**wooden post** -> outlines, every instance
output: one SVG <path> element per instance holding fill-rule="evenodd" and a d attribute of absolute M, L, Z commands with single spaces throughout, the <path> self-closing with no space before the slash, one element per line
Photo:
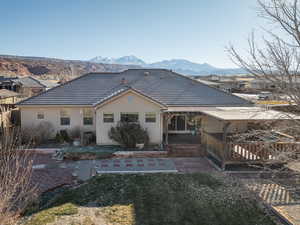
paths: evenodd
<path fill-rule="evenodd" d="M 222 152 L 222 169 L 225 170 L 226 163 L 227 157 L 227 141 L 226 141 L 228 129 L 231 123 L 229 122 L 225 122 L 224 126 L 223 127 L 223 135 L 222 139 L 223 143 Z"/>
<path fill-rule="evenodd" d="M 168 146 L 168 128 L 169 120 L 174 116 L 172 114 L 167 112 L 166 121 L 166 140 L 165 141 Z"/>
<path fill-rule="evenodd" d="M 166 118 L 165 124 L 166 128 L 166 133 L 165 140 L 166 138 L 165 142 L 167 146 L 168 144 L 168 125 L 169 117 L 169 113 L 167 113 Z"/>

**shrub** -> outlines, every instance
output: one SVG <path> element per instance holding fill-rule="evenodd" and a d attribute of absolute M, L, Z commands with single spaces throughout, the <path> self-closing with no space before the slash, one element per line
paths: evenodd
<path fill-rule="evenodd" d="M 71 140 L 71 138 L 70 138 L 67 130 L 60 130 L 59 133 L 61 137 L 64 142 L 70 142 Z"/>
<path fill-rule="evenodd" d="M 22 143 L 25 143 L 32 142 L 35 144 L 39 144 L 47 142 L 51 137 L 54 131 L 54 127 L 53 127 L 52 123 L 48 122 L 44 121 L 46 122 L 42 122 L 35 126 L 32 125 L 32 126 L 23 127 L 21 130 Z"/>
<path fill-rule="evenodd" d="M 116 127 L 112 127 L 110 131 L 109 132 L 109 138 L 115 141 L 121 145 L 123 147 L 131 148 L 135 148 L 137 143 L 145 143 L 143 144 L 147 145 L 149 141 L 149 138 L 147 130 L 142 128 L 140 124 L 136 123 L 123 122 L 119 122 Z"/>
<path fill-rule="evenodd" d="M 36 136 L 35 141 L 40 144 L 41 143 L 43 143 L 51 139 L 51 137 L 54 131 L 54 127 L 53 127 L 52 123 L 48 122 L 44 121 L 46 122 L 41 122 L 36 128 Z"/>

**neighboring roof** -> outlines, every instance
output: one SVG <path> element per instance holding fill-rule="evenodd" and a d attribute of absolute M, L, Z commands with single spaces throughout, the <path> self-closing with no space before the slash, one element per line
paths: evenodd
<path fill-rule="evenodd" d="M 207 107 L 206 109 L 202 109 L 201 112 L 208 115 L 216 118 L 222 120 L 234 121 L 247 120 L 275 120 L 296 119 L 300 119 L 300 116 L 295 115 L 290 113 L 286 113 L 273 110 L 267 110 L 263 108 L 259 107 L 213 107 L 209 108 Z"/>
<path fill-rule="evenodd" d="M 265 78 L 267 77 L 262 77 L 256 78 L 250 81 L 250 83 L 274 83 L 276 84 L 277 82 L 288 83 L 300 83 L 300 76 L 290 76 L 286 75 L 288 76 L 277 76 L 279 77 L 274 76 L 270 76 L 270 79 Z"/>
<path fill-rule="evenodd" d="M 55 87 L 59 85 L 58 83 L 52 80 L 48 80 L 36 79 L 37 81 L 43 85 L 48 88 L 52 88 Z"/>
<path fill-rule="evenodd" d="M 210 86 L 219 86 L 220 84 L 219 83 L 206 80 L 200 79 L 196 79 L 197 81 Z"/>
<path fill-rule="evenodd" d="M 255 101 L 259 99 L 259 94 L 252 94 L 236 93 L 231 93 L 234 95 L 247 100 L 250 101 Z"/>
<path fill-rule="evenodd" d="M 0 83 L 5 82 L 9 81 L 7 82 L 14 82 L 12 81 L 18 78 L 16 77 L 10 77 L 4 76 L 0 76 Z"/>
<path fill-rule="evenodd" d="M 123 72 L 115 73 L 89 73 L 38 95 L 21 102 L 20 105 L 93 105 L 111 95 L 111 94 L 127 87 L 135 89 L 165 105 L 170 106 L 178 105 L 187 106 L 191 105 L 198 106 L 202 105 L 215 106 L 224 106 L 250 105 L 251 103 L 243 99 L 204 84 L 184 76 L 165 69 L 130 69 Z"/>
<path fill-rule="evenodd" d="M 13 91 L 12 91 L 5 89 L 0 89 L 0 98 L 4 98 L 13 97 L 20 96 L 20 94 Z"/>
<path fill-rule="evenodd" d="M 47 86 L 43 84 L 38 80 L 30 76 L 26 76 L 28 77 L 23 77 L 16 79 L 16 83 L 17 82 L 21 83 L 23 87 L 36 88 L 43 88 Z"/>

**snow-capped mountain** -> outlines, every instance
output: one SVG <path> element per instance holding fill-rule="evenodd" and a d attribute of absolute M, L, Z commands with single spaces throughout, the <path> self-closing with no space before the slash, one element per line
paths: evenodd
<path fill-rule="evenodd" d="M 132 55 L 128 56 L 124 56 L 119 58 L 113 58 L 97 56 L 97 57 L 91 59 L 90 61 L 92 62 L 108 64 L 114 64 L 131 65 L 146 65 L 146 63 L 142 60 Z"/>
<path fill-rule="evenodd" d="M 187 75 L 202 75 L 217 74 L 221 75 L 228 74 L 238 74 L 245 73 L 245 71 L 241 69 L 230 69 L 232 68 L 226 69 L 218 68 L 206 63 L 201 64 L 192 62 L 184 59 L 177 59 L 165 60 L 153 63 L 148 64 L 142 60 L 135 56 L 131 55 L 129 56 L 125 56 L 118 58 L 111 58 L 98 56 L 90 60 L 92 62 L 107 64 L 112 64 L 133 65 L 137 65 L 146 68 L 161 68 L 173 70 L 179 73 Z"/>

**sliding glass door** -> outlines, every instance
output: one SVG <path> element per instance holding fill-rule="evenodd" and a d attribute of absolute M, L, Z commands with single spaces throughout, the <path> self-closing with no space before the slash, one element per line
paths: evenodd
<path fill-rule="evenodd" d="M 186 117 L 185 115 L 179 116 L 173 116 L 170 121 L 168 125 L 169 132 L 170 131 L 185 131 L 186 129 Z"/>

